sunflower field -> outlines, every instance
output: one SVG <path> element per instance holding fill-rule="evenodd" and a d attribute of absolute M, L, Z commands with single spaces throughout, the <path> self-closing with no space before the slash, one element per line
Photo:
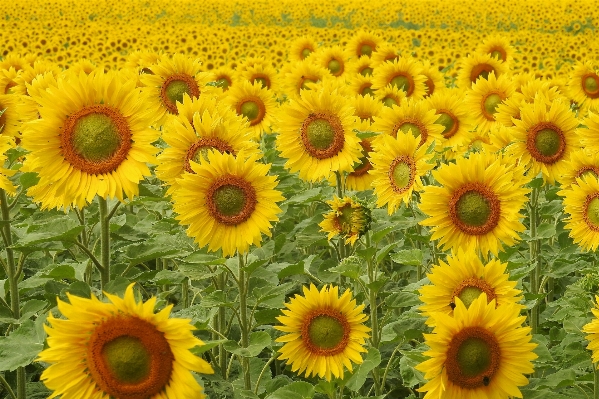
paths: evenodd
<path fill-rule="evenodd" d="M 233 0 L 13 0 L 0 3 L 0 399 L 404 399 L 599 399 L 599 37 L 599 9 L 595 0 L 449 0 L 299 1 Z"/>

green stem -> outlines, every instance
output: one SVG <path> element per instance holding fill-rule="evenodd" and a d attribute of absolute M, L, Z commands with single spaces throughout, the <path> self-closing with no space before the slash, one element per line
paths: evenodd
<path fill-rule="evenodd" d="M 182 299 L 183 307 L 187 309 L 190 305 L 189 304 L 189 295 L 188 297 L 189 291 L 189 278 L 184 278 L 181 288 L 182 290 Z"/>
<path fill-rule="evenodd" d="M 256 385 L 254 391 L 255 394 L 258 395 L 259 386 L 263 375 L 266 370 L 269 366 L 275 359 L 277 356 L 276 351 L 273 355 L 264 366 L 260 373 L 256 382 Z"/>
<path fill-rule="evenodd" d="M 369 289 L 370 315 L 372 333 L 371 342 L 373 347 L 378 349 L 379 343 L 379 335 L 378 314 L 376 292 L 374 289 Z M 376 281 L 376 262 L 373 261 L 372 257 L 369 257 L 367 263 L 368 269 L 369 283 L 372 284 Z M 378 368 L 374 368 L 373 372 L 375 391 L 375 395 L 377 396 L 381 395 L 381 388 Z M 370 248 L 371 245 L 370 232 L 366 233 L 366 247 Z"/>
<path fill-rule="evenodd" d="M 20 272 L 15 265 L 14 253 L 11 247 L 13 243 L 10 225 L 9 205 L 7 199 L 5 190 L 0 189 L 0 204 L 3 224 L 3 237 L 7 256 L 6 269 L 9 282 L 9 287 L 11 299 L 11 309 L 13 318 L 18 320 L 20 317 L 20 300 L 18 286 Z M 17 368 L 17 399 L 25 399 L 26 391 L 26 376 L 24 366 Z"/>
<path fill-rule="evenodd" d="M 599 365 L 595 364 L 593 364 L 594 372 L 594 394 L 593 398 L 595 399 L 599 399 L 599 371 L 597 368 Z"/>
<path fill-rule="evenodd" d="M 536 239 L 537 231 L 537 213 L 538 191 L 537 187 L 532 189 L 530 204 L 530 232 L 531 240 L 529 246 L 531 265 L 535 267 L 530 271 L 530 289 L 533 294 L 539 294 L 540 266 L 538 259 L 538 240 Z M 539 301 L 537 301 L 535 306 L 531 310 L 531 324 L 532 334 L 537 334 L 539 327 Z"/>
<path fill-rule="evenodd" d="M 225 334 L 227 328 L 227 324 L 226 309 L 224 306 L 219 306 L 218 313 L 218 329 L 220 333 Z M 227 353 L 225 350 L 223 345 L 219 345 L 219 364 L 223 377 L 227 376 L 226 375 L 227 357 Z M 218 289 L 224 293 L 226 285 L 226 273 L 222 272 L 218 277 Z"/>
<path fill-rule="evenodd" d="M 239 285 L 240 307 L 241 335 L 242 348 L 247 348 L 249 345 L 249 334 L 247 312 L 247 289 L 246 274 L 244 268 L 244 259 L 242 254 L 238 252 L 239 268 L 238 279 Z M 251 390 L 251 381 L 249 363 L 249 358 L 245 357 L 242 357 L 242 369 L 244 380 L 244 388 L 247 390 Z"/>
<path fill-rule="evenodd" d="M 14 392 L 8 383 L 2 375 L 1 373 L 0 376 L 0 383 L 8 392 L 8 393 L 12 399 L 17 399 L 17 398 Z"/>
<path fill-rule="evenodd" d="M 101 273 L 101 289 L 104 290 L 106 285 L 110 280 L 110 241 L 109 218 L 107 202 L 104 198 L 98 197 L 99 202 L 100 218 L 101 240 L 101 262 L 102 266 Z"/>

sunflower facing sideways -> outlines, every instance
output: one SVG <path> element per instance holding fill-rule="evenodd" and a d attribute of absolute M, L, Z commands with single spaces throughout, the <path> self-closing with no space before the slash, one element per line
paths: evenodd
<path fill-rule="evenodd" d="M 309 288 L 304 286 L 303 290 L 304 296 L 296 295 L 286 305 L 287 309 L 282 310 L 284 315 L 276 318 L 281 324 L 273 328 L 286 333 L 275 341 L 285 343 L 279 351 L 279 359 L 284 360 L 291 366 L 291 370 L 300 374 L 304 373 L 308 377 L 315 375 L 330 381 L 332 377 L 343 378 L 345 368 L 352 372 L 352 362 L 360 365 L 363 361 L 361 353 L 367 351 L 364 347 L 370 329 L 363 324 L 369 318 L 363 313 L 364 305 L 357 305 L 349 288 L 339 298 L 339 288 L 335 286 L 325 286 L 319 291 L 312 283 Z"/>
<path fill-rule="evenodd" d="M 587 61 L 588 62 L 579 62 L 571 73 L 567 87 L 570 98 L 579 104 L 582 108 L 586 110 L 590 109 L 599 111 L 599 69 L 594 66 L 591 62 Z"/>
<path fill-rule="evenodd" d="M 371 156 L 372 169 L 368 172 L 374 179 L 372 184 L 377 199 L 376 206 L 381 207 L 387 205 L 388 215 L 393 214 L 403 201 L 406 205 L 411 201 L 413 190 L 421 191 L 423 187 L 421 177 L 427 172 L 432 169 L 434 165 L 428 163 L 434 154 L 426 154 L 427 148 L 423 146 L 418 147 L 420 140 L 409 133 L 399 132 L 396 138 L 388 135 L 380 135 L 373 142 L 374 151 Z"/>
<path fill-rule="evenodd" d="M 502 263 L 496 259 L 489 260 L 485 265 L 475 252 L 467 252 L 459 250 L 447 258 L 447 263 L 441 261 L 431 269 L 431 273 L 426 274 L 432 284 L 424 286 L 420 289 L 420 300 L 425 304 L 420 307 L 420 311 L 427 317 L 438 311 L 452 316 L 455 305 L 455 297 L 460 298 L 464 305 L 468 308 L 473 301 L 485 292 L 488 301 L 495 299 L 497 306 L 518 302 L 523 298 L 520 290 L 516 289 L 517 281 L 511 281 L 509 273 L 506 273 L 507 263 Z M 434 317 L 428 319 L 427 324 L 434 321 Z"/>
<path fill-rule="evenodd" d="M 517 169 L 506 160 L 482 153 L 476 153 L 467 158 L 459 158 L 455 164 L 447 164 L 432 172 L 434 179 L 443 186 L 426 186 L 421 196 L 420 209 L 430 217 L 419 224 L 431 227 L 432 233 L 431 240 L 438 240 L 443 249 L 451 248 L 479 252 L 486 258 L 489 252 L 497 256 L 503 244 L 512 245 L 519 240 L 519 233 L 525 231 L 525 226 L 519 221 L 523 216 L 519 213 L 528 199 L 526 195 L 530 190 L 523 187 L 524 179 L 521 169 Z"/>
<path fill-rule="evenodd" d="M 309 181 L 317 181 L 324 178 L 328 178 L 332 172 L 352 172 L 354 164 L 359 163 L 362 156 L 362 150 L 359 139 L 354 131 L 356 124 L 356 118 L 353 114 L 354 110 L 345 97 L 338 93 L 337 89 L 325 82 L 320 90 L 303 90 L 299 99 L 279 108 L 277 116 L 280 133 L 277 137 L 277 147 L 282 157 L 288 159 L 285 165 L 292 173 L 299 171 L 300 178 Z"/>
<path fill-rule="evenodd" d="M 569 188 L 559 191 L 557 194 L 563 197 L 564 212 L 570 215 L 566 220 L 565 229 L 570 230 L 570 235 L 577 244 L 586 251 L 595 251 L 599 245 L 599 181 L 597 177 L 592 174 L 587 174 L 576 179 L 576 184 L 572 184 Z"/>
<path fill-rule="evenodd" d="M 526 385 L 529 380 L 524 376 L 533 372 L 532 360 L 538 357 L 533 351 L 538 344 L 531 343 L 531 327 L 521 327 L 526 316 L 520 316 L 520 306 L 507 303 L 501 306 L 496 306 L 496 299 L 489 301 L 484 292 L 467 307 L 456 297 L 453 317 L 443 313 L 433 313 L 435 327 L 432 334 L 424 334 L 425 343 L 430 349 L 422 354 L 431 358 L 417 365 L 416 369 L 425 373 L 424 378 L 429 381 L 418 390 L 426 393 L 424 399 L 507 399 L 511 397 L 523 398 L 518 387 Z"/>
<path fill-rule="evenodd" d="M 30 151 L 23 166 L 39 174 L 39 183 L 28 190 L 29 195 L 42 204 L 42 208 L 69 208 L 75 206 L 81 209 L 97 195 L 105 199 L 109 197 L 123 201 L 124 194 L 129 199 L 138 194 L 138 182 L 151 173 L 146 163 L 155 163 L 154 155 L 158 150 L 151 145 L 158 137 L 158 132 L 148 127 L 154 122 L 155 114 L 132 80 L 125 80 L 117 73 L 92 72 L 88 75 L 82 73 L 78 75 L 68 74 L 58 80 L 56 85 L 39 92 L 40 97 L 34 99 L 40 104 L 39 111 L 41 118 L 28 122 L 23 130 L 22 147 Z"/>
<path fill-rule="evenodd" d="M 370 229 L 371 215 L 370 209 L 365 204 L 358 200 L 347 197 L 341 199 L 335 196 L 333 200 L 326 202 L 331 207 L 331 211 L 324 215 L 324 219 L 319 225 L 322 229 L 321 231 L 328 233 L 328 241 L 338 235 L 345 240 L 345 243 L 353 245 L 359 238 Z"/>
<path fill-rule="evenodd" d="M 246 253 L 250 245 L 260 246 L 262 232 L 270 237 L 271 222 L 279 221 L 277 215 L 281 210 L 276 204 L 284 199 L 279 191 L 275 190 L 277 184 L 276 177 L 267 175 L 271 166 L 258 162 L 259 155 L 254 155 L 248 158 L 243 151 L 235 155 L 209 150 L 206 154 L 207 160 L 199 159 L 200 163 L 190 162 L 193 173 L 185 173 L 177 182 L 180 188 L 172 193 L 173 209 L 178 215 L 176 219 L 183 225 L 188 225 L 187 234 L 195 239 L 200 247 L 208 246 L 208 251 L 212 252 L 222 248 L 222 256 L 233 256 L 236 252 Z"/>
<path fill-rule="evenodd" d="M 66 293 L 70 303 L 58 299 L 58 309 L 65 318 L 57 319 L 50 313 L 48 317 L 49 326 L 45 325 L 48 347 L 41 352 L 36 360 L 52 364 L 42 374 L 40 378 L 53 393 L 50 397 L 98 399 L 109 397 L 139 399 L 191 398 L 198 399 L 205 398 L 202 389 L 190 371 L 212 375 L 213 369 L 207 362 L 191 353 L 189 349 L 205 344 L 192 334 L 193 327 L 188 319 L 168 318 L 173 305 L 169 305 L 156 314 L 154 310 L 157 298 L 153 297 L 144 303 L 136 301 L 133 290 L 133 284 L 129 284 L 123 298 L 105 293 L 111 303 L 100 302 L 93 294 L 90 300 Z"/>
<path fill-rule="evenodd" d="M 262 86 L 260 82 L 256 82 L 252 84 L 248 81 L 241 81 L 228 91 L 224 101 L 240 116 L 247 119 L 254 138 L 258 140 L 263 133 L 271 133 L 271 124 L 273 120 L 273 114 L 277 105 L 270 90 Z"/>

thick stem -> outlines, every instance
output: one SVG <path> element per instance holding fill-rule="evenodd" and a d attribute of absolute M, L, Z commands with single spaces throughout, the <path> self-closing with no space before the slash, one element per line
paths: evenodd
<path fill-rule="evenodd" d="M 107 202 L 103 197 L 98 197 L 100 214 L 101 244 L 101 262 L 102 266 L 101 275 L 101 289 L 104 290 L 106 285 L 110 280 L 110 238 L 109 219 Z"/>
<path fill-rule="evenodd" d="M 17 270 L 14 257 L 14 253 L 11 247 L 13 243 L 12 238 L 10 224 L 9 204 L 8 203 L 5 190 L 0 189 L 0 205 L 3 224 L 3 236 L 7 258 L 6 266 L 7 278 L 9 281 L 9 287 L 11 299 L 11 309 L 13 318 L 18 320 L 20 317 L 20 300 L 18 288 L 18 283 L 20 270 Z M 25 399 L 26 391 L 26 376 L 24 366 L 17 368 L 17 392 L 16 394 L 18 399 Z"/>
<path fill-rule="evenodd" d="M 244 268 L 244 259 L 242 254 L 238 252 L 239 266 L 239 271 L 238 278 L 240 302 L 241 335 L 242 348 L 247 348 L 249 345 L 249 335 L 247 311 L 247 289 L 246 274 Z M 249 358 L 245 357 L 242 357 L 242 369 L 244 380 L 244 388 L 247 390 L 251 390 L 251 381 L 249 363 Z"/>
<path fill-rule="evenodd" d="M 530 202 L 530 228 L 529 228 L 531 239 L 529 246 L 530 254 L 530 261 L 532 266 L 534 266 L 530 273 L 530 288 L 532 294 L 539 294 L 540 266 L 538 259 L 538 240 L 536 239 L 537 231 L 537 211 L 538 189 L 533 187 Z M 532 334 L 538 333 L 539 325 L 539 300 L 531 310 L 531 324 Z"/>

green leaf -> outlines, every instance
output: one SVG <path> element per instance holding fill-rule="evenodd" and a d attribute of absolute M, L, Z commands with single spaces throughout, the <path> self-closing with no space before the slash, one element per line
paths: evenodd
<path fill-rule="evenodd" d="M 254 357 L 260 354 L 262 350 L 271 344 L 271 336 L 267 332 L 261 331 L 263 332 L 255 332 L 250 335 L 249 344 L 247 348 L 243 348 L 235 341 L 228 341 L 222 345 L 227 351 L 242 357 Z"/>
<path fill-rule="evenodd" d="M 419 249 L 411 249 L 409 250 L 401 250 L 391 254 L 391 259 L 396 263 L 406 265 L 415 266 L 422 265 L 423 261 L 423 252 Z"/>
<path fill-rule="evenodd" d="M 131 282 L 127 279 L 118 275 L 116 278 L 112 280 L 107 283 L 104 289 L 106 292 L 114 295 L 123 296 L 127 287 L 128 287 Z"/>
<path fill-rule="evenodd" d="M 177 284 L 182 283 L 186 276 L 183 274 L 175 271 L 169 270 L 160 270 L 155 276 L 153 280 L 156 285 Z"/>
<path fill-rule="evenodd" d="M 40 249 L 48 249 L 48 245 L 41 244 L 52 242 L 74 241 L 80 232 L 85 228 L 73 220 L 67 217 L 60 218 L 52 219 L 49 222 L 30 226 L 26 235 L 18 240 L 11 248 L 22 250 L 27 249 L 31 250 Z M 62 247 L 49 246 L 53 248 L 61 249 Z"/>
<path fill-rule="evenodd" d="M 158 258 L 168 258 L 183 257 L 188 255 L 188 252 L 183 250 L 171 240 L 165 240 L 164 237 L 156 237 L 142 242 L 129 245 L 124 248 L 124 256 L 128 261 L 134 265 Z"/>
<path fill-rule="evenodd" d="M 229 302 L 224 292 L 220 290 L 217 290 L 203 297 L 200 302 L 201 303 L 197 306 L 211 308 L 213 307 L 232 306 L 234 302 Z"/>
<path fill-rule="evenodd" d="M 26 172 L 21 175 L 19 179 L 21 189 L 25 190 L 35 185 L 39 182 L 39 178 L 37 173 L 35 172 Z"/>
<path fill-rule="evenodd" d="M 405 386 L 408 387 L 412 387 L 425 382 L 422 373 L 414 368 L 421 363 L 427 359 L 419 350 L 415 350 L 413 351 L 399 351 L 403 354 L 400 359 L 400 374 Z"/>
<path fill-rule="evenodd" d="M 301 381 L 297 381 L 285 386 L 278 389 L 270 395 L 267 396 L 266 399 L 311 399 L 314 394 L 314 386 L 306 382 Z"/>
<path fill-rule="evenodd" d="M 556 228 L 554 224 L 550 223 L 543 223 L 538 226 L 537 230 L 537 234 L 536 238 L 539 239 L 548 238 L 552 237 L 556 235 Z"/>
<path fill-rule="evenodd" d="M 219 339 L 221 340 L 208 341 L 204 341 L 204 345 L 196 347 L 191 350 L 193 354 L 198 355 L 200 355 L 215 347 L 216 347 L 229 341 L 226 339 Z"/>
<path fill-rule="evenodd" d="M 26 302 L 23 306 L 21 310 L 21 317 L 19 321 L 24 322 L 32 316 L 36 314 L 42 310 L 48 305 L 47 301 L 33 299 Z"/>
<path fill-rule="evenodd" d="M 553 361 L 553 359 L 547 347 L 548 343 L 547 339 L 544 335 L 540 334 L 534 334 L 533 337 L 532 342 L 539 344 L 533 351 L 539 357 L 534 361 L 537 363 L 549 363 Z"/>
<path fill-rule="evenodd" d="M 19 367 L 23 367 L 29 365 L 37 356 L 43 348 L 43 340 L 38 335 L 33 321 L 28 320 L 7 337 L 0 337 L 0 371 L 11 371 L 15 370 Z"/>
<path fill-rule="evenodd" d="M 392 249 L 398 245 L 395 241 L 394 243 L 389 244 L 377 251 L 376 256 L 376 260 L 377 264 L 381 263 L 383 260 L 389 253 Z"/>
<path fill-rule="evenodd" d="M 39 275 L 39 277 L 46 277 L 58 280 L 66 279 L 75 280 L 76 276 L 75 269 L 70 265 L 62 264 L 64 265 L 54 265 L 55 267 L 45 273 Z"/>
<path fill-rule="evenodd" d="M 381 363 L 381 357 L 379 351 L 375 348 L 370 348 L 362 364 L 359 365 L 354 368 L 354 371 L 350 378 L 347 380 L 346 387 L 355 392 L 357 392 L 364 384 L 369 373 L 376 367 Z"/>
<path fill-rule="evenodd" d="M 309 255 L 308 257 L 302 260 L 295 264 L 288 266 L 284 268 L 278 272 L 277 277 L 281 280 L 286 277 L 294 275 L 300 275 L 306 273 L 315 257 L 315 255 Z"/>
<path fill-rule="evenodd" d="M 304 204 L 312 201 L 316 199 L 320 199 L 323 197 L 322 192 L 322 188 L 314 188 L 312 189 L 306 190 L 299 194 L 293 196 L 286 200 L 283 204 L 297 204 L 299 203 Z"/>
<path fill-rule="evenodd" d="M 357 279 L 361 273 L 363 259 L 355 256 L 350 256 L 342 260 L 338 266 L 328 269 L 329 272 L 338 273 L 342 275 L 353 279 Z"/>
<path fill-rule="evenodd" d="M 574 370 L 568 368 L 562 369 L 550 375 L 545 376 L 543 380 L 542 385 L 546 386 L 555 387 L 562 387 L 569 386 L 575 383 L 576 379 L 576 374 Z"/>

